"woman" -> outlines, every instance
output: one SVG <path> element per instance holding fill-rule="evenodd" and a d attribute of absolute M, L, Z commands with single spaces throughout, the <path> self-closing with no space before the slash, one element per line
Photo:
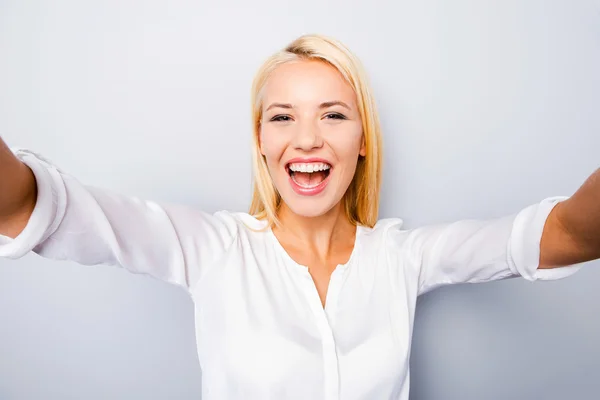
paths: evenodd
<path fill-rule="evenodd" d="M 46 258 L 70 260 L 86 265 L 119 265 L 132 272 L 148 274 L 187 289 L 195 304 L 196 329 L 204 399 L 407 399 L 409 391 L 409 357 L 416 296 L 441 285 L 468 282 L 484 282 L 518 276 L 531 280 L 563 278 L 578 271 L 578 263 L 600 257 L 600 169 L 570 198 L 549 198 L 507 217 L 489 221 L 467 221 L 403 231 L 400 219 L 377 220 L 381 174 L 381 135 L 375 104 L 360 63 L 342 44 L 330 38 L 310 34 L 299 38 L 266 61 L 255 78 L 252 94 L 254 129 L 254 195 L 249 213 L 220 211 L 212 215 L 185 207 L 144 201 L 82 184 L 44 158 L 26 150 L 9 151 L 1 140 L 0 181 L 0 256 L 16 259 L 32 251 Z"/>

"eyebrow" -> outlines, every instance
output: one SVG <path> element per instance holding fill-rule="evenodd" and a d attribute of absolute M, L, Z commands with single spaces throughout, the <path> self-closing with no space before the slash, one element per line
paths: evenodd
<path fill-rule="evenodd" d="M 347 104 L 342 101 L 330 101 L 328 102 L 324 102 L 318 107 L 322 109 L 331 107 L 337 105 L 347 108 L 349 111 L 350 109 L 350 108 Z"/>
<path fill-rule="evenodd" d="M 290 104 L 280 103 L 273 103 L 265 110 L 268 111 L 273 108 L 280 108 L 291 109 L 294 107 Z"/>
<path fill-rule="evenodd" d="M 322 103 L 319 106 L 320 109 L 323 109 L 331 107 L 337 105 L 347 108 L 348 110 L 352 110 L 351 109 L 347 104 L 342 101 L 336 101 L 338 100 L 334 101 L 330 101 Z M 277 108 L 292 109 L 294 108 L 292 104 L 286 103 L 273 103 L 264 111 L 268 111 L 273 108 Z"/>

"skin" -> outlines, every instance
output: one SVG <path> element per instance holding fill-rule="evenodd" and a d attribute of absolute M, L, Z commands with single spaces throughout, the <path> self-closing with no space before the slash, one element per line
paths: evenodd
<path fill-rule="evenodd" d="M 24 164 L 19 161 L 10 150 L 3 140 L 0 137 L 0 234 L 13 238 L 19 235 L 25 227 L 34 208 L 36 203 L 37 193 L 37 186 L 33 172 Z"/>
<path fill-rule="evenodd" d="M 365 151 L 362 124 L 354 91 L 335 68 L 319 61 L 299 61 L 284 64 L 274 71 L 264 88 L 263 109 L 260 136 L 262 153 L 265 157 L 272 178 L 284 202 L 278 215 L 282 224 L 280 228 L 274 228 L 273 232 L 291 257 L 298 263 L 307 266 L 324 306 L 330 277 L 336 266 L 347 262 L 354 247 L 356 228 L 345 216 L 341 201 L 354 176 L 359 156 L 365 156 Z M 325 159 L 332 165 L 329 184 L 323 192 L 314 196 L 299 195 L 292 190 L 286 166 L 289 161 L 298 157 L 317 157 Z"/>
<path fill-rule="evenodd" d="M 568 200 L 558 204 L 549 215 L 543 231 L 540 247 L 540 269 L 552 268 L 590 261 L 600 258 L 600 169 L 597 169 Z"/>

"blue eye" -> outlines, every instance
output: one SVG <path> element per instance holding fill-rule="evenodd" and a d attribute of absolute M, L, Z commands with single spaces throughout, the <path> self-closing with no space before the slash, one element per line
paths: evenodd
<path fill-rule="evenodd" d="M 279 121 L 286 122 L 291 121 L 291 117 L 288 115 L 277 115 L 273 117 L 269 120 L 272 121 L 276 122 Z"/>

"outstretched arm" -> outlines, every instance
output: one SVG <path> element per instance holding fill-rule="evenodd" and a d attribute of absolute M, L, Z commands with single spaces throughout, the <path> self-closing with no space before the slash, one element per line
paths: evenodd
<path fill-rule="evenodd" d="M 0 233 L 10 237 L 14 238 L 24 229 L 35 206 L 37 194 L 37 189 L 34 174 L 26 165 L 19 161 L 0 137 Z"/>
<path fill-rule="evenodd" d="M 229 213 L 206 213 L 195 208 L 172 204 L 162 204 L 84 184 L 71 175 L 61 170 L 44 157 L 25 149 L 16 149 L 10 155 L 4 144 L 0 158 L 0 258 L 16 259 L 33 252 L 46 258 L 71 261 L 84 265 L 107 265 L 120 266 L 131 272 L 147 274 L 159 279 L 191 289 L 209 269 L 214 267 L 214 262 L 234 241 L 237 234 L 237 220 Z"/>
<path fill-rule="evenodd" d="M 600 258 L 600 169 L 597 169 L 576 192 L 573 196 L 557 205 L 550 214 L 544 228 L 540 245 L 540 269 L 554 268 L 592 260 Z"/>

